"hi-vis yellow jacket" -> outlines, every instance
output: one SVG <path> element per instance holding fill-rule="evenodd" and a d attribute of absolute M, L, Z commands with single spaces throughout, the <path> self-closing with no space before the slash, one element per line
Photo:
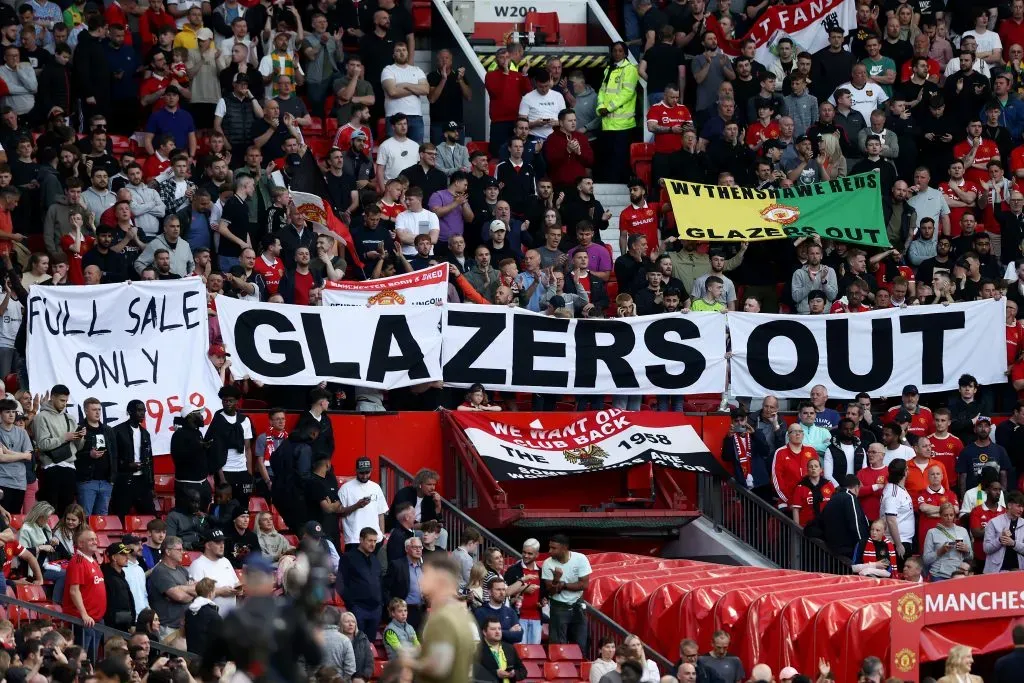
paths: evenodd
<path fill-rule="evenodd" d="M 602 130 L 607 131 L 629 130 L 636 126 L 636 90 L 639 78 L 637 69 L 627 58 L 618 64 L 607 67 L 598 95 L 597 108 L 604 108 L 608 110 L 608 114 L 602 117 Z"/>

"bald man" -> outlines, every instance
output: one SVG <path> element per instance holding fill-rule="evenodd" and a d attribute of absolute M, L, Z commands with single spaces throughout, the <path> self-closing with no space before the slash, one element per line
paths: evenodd
<path fill-rule="evenodd" d="M 89 265 L 83 270 L 84 284 L 89 285 L 93 285 L 100 284 L 102 280 L 102 272 L 98 266 L 94 265 Z"/>
<path fill-rule="evenodd" d="M 754 666 L 752 670 L 751 682 L 755 683 L 761 681 L 769 683 L 773 683 L 774 680 L 771 668 L 766 664 L 761 663 Z"/>
<path fill-rule="evenodd" d="M 696 683 L 697 679 L 697 671 L 695 666 L 690 663 L 682 663 L 678 669 L 678 679 L 679 683 Z"/>

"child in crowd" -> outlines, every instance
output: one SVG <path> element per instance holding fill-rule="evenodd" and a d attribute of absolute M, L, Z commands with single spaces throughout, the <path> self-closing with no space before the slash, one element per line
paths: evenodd
<path fill-rule="evenodd" d="M 391 619 L 384 632 L 384 642 L 389 661 L 397 659 L 401 650 L 420 647 L 415 629 L 407 623 L 408 611 L 407 603 L 402 598 L 393 598 L 388 605 L 388 609 Z"/>
<path fill-rule="evenodd" d="M 470 387 L 465 396 L 466 400 L 456 408 L 459 411 L 502 411 L 501 406 L 489 404 L 488 398 L 485 390 L 482 384 L 477 383 Z"/>

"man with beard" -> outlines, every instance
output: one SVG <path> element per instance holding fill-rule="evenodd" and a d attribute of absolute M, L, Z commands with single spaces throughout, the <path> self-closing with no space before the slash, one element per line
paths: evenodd
<path fill-rule="evenodd" d="M 652 187 L 656 187 L 660 178 L 667 177 L 671 162 L 671 155 L 683 147 L 682 132 L 693 127 L 692 118 L 687 107 L 681 104 L 679 89 L 675 84 L 667 84 L 664 89 L 664 99 L 650 108 L 647 114 L 647 130 L 654 134 L 654 154 L 652 162 Z"/>
<path fill-rule="evenodd" d="M 328 167 L 324 177 L 326 182 L 327 196 L 323 199 L 327 199 L 336 216 L 346 224 L 350 226 L 352 215 L 359 207 L 358 194 L 358 186 L 354 178 L 345 174 L 345 153 L 334 147 L 328 154 Z M 366 169 L 367 177 L 365 181 L 369 181 L 369 165 Z M 365 139 L 360 132 L 360 140 Z"/>
<path fill-rule="evenodd" d="M 809 312 L 807 297 L 812 290 L 821 290 L 825 292 L 828 302 L 834 301 L 838 294 L 837 275 L 835 271 L 822 263 L 822 247 L 817 244 L 810 244 L 807 248 L 807 262 L 794 272 L 791 280 L 792 296 L 797 308 L 798 313 L 805 314 Z"/>
<path fill-rule="evenodd" d="M 190 494 L 195 494 L 196 509 L 208 509 L 212 497 L 212 493 L 208 480 L 209 475 L 213 473 L 209 457 L 210 441 L 205 439 L 200 429 L 204 426 L 203 413 L 197 409 L 190 412 L 184 418 L 180 418 L 180 423 L 172 436 L 171 453 L 175 477 L 175 491 L 176 499 L 184 503 Z"/>
<path fill-rule="evenodd" d="M 709 175 L 712 179 L 722 172 L 728 172 L 736 178 L 746 178 L 755 158 L 753 152 L 744 144 L 739 135 L 739 124 L 733 120 L 725 124 L 721 137 L 711 142 L 706 151 Z"/>
<path fill-rule="evenodd" d="M 841 419 L 838 426 L 832 433 L 831 441 L 822 455 L 824 472 L 824 477 L 837 485 L 845 480 L 848 475 L 853 475 L 867 464 L 867 452 L 861 440 L 857 435 L 857 424 L 848 416 Z"/>
<path fill-rule="evenodd" d="M 82 258 L 83 271 L 90 266 L 95 266 L 100 270 L 103 283 L 110 283 L 123 282 L 129 279 L 129 270 L 127 261 L 123 252 L 114 251 L 112 247 L 117 229 L 110 226 L 101 225 L 97 227 L 95 244 Z"/>
<path fill-rule="evenodd" d="M 529 120 L 525 117 L 519 116 L 511 127 L 511 137 L 501 145 L 497 158 L 504 159 L 509 158 L 509 143 L 514 137 L 523 141 L 524 145 L 523 157 L 525 162 L 532 164 L 538 174 L 544 174 L 547 170 L 547 159 L 544 150 L 545 141 L 530 138 L 530 129 Z"/>
<path fill-rule="evenodd" d="M 919 118 L 927 112 L 930 99 L 941 92 L 939 86 L 930 78 L 930 60 L 926 55 L 916 55 L 910 62 L 910 68 L 904 67 L 908 72 L 904 81 L 896 90 L 896 97 L 906 100 L 914 116 Z M 927 39 L 923 42 L 927 47 Z"/>
<path fill-rule="evenodd" d="M 374 162 L 370 159 L 368 152 L 370 144 L 369 139 L 365 134 L 360 131 L 352 135 L 350 142 L 350 148 L 342 155 L 342 167 L 344 175 L 353 183 L 358 190 L 372 189 L 371 184 L 374 178 L 375 172 Z"/>
<path fill-rule="evenodd" d="M 459 123 L 453 120 L 443 125 L 443 138 L 441 143 L 436 146 L 436 165 L 437 169 L 449 176 L 458 171 L 469 172 L 470 168 L 469 152 L 465 145 L 460 143 L 461 128 Z"/>
<path fill-rule="evenodd" d="M 350 115 L 346 123 L 339 127 L 333 141 L 333 147 L 346 151 L 350 148 L 352 139 L 357 132 L 362 132 L 367 140 L 372 140 L 372 132 L 369 126 L 371 119 L 369 107 L 365 104 L 355 103 L 350 106 Z"/>
<path fill-rule="evenodd" d="M 600 235 L 601 230 L 607 229 L 612 213 L 604 209 L 600 201 L 596 199 L 594 192 L 594 182 L 592 177 L 587 174 L 576 179 L 576 191 L 573 195 L 567 196 L 561 207 L 563 222 L 567 229 L 560 248 L 568 251 L 578 243 L 574 238 L 575 230 L 580 221 L 587 220 L 591 222 L 592 229 L 595 233 L 594 242 L 598 244 L 603 244 Z"/>
<path fill-rule="evenodd" d="M 424 140 L 424 127 L 420 97 L 429 94 L 429 86 L 425 75 L 420 68 L 410 64 L 410 55 L 406 44 L 400 42 L 395 44 L 393 52 L 394 62 L 383 69 L 381 76 L 382 86 L 385 96 L 384 104 L 385 114 L 390 117 L 396 114 L 405 114 L 409 126 L 408 133 L 409 138 L 420 145 Z"/>
<path fill-rule="evenodd" d="M 766 440 L 764 434 L 750 423 L 748 411 L 743 406 L 731 410 L 731 421 L 730 432 L 723 440 L 722 452 L 724 460 L 733 464 L 735 470 L 736 482 L 764 498 L 771 496 L 771 484 L 769 472 L 771 468 L 771 455 L 774 450 Z"/>

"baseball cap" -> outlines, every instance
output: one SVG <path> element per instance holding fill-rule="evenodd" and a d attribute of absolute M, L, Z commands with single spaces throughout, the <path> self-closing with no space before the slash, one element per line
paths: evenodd
<path fill-rule="evenodd" d="M 992 421 L 990 417 L 982 415 L 979 415 L 976 419 L 976 423 L 979 422 L 986 422 L 990 424 L 991 424 Z"/>
<path fill-rule="evenodd" d="M 549 300 L 549 305 L 553 308 L 557 309 L 560 308 L 564 308 L 566 305 L 565 299 L 560 295 L 553 295 Z"/>
<path fill-rule="evenodd" d="M 129 534 L 122 535 L 122 537 L 120 542 L 125 545 L 130 545 L 142 543 L 142 538 Z"/>
<path fill-rule="evenodd" d="M 213 40 L 213 33 L 208 27 L 203 27 L 196 32 L 196 38 L 200 40 Z"/>
<path fill-rule="evenodd" d="M 214 528 L 212 529 L 208 529 L 203 533 L 202 538 L 203 542 L 224 542 L 224 533 L 219 529 Z"/>
<path fill-rule="evenodd" d="M 124 542 L 119 542 L 109 546 L 106 550 L 107 557 L 112 557 L 119 554 L 132 554 L 132 550 Z"/>
<path fill-rule="evenodd" d="M 445 131 L 459 131 L 459 124 L 454 121 L 449 121 L 445 126 Z"/>
<path fill-rule="evenodd" d="M 489 228 L 489 232 L 492 234 L 498 231 L 506 231 L 507 229 L 505 223 L 499 219 L 494 219 L 490 224 Z"/>
<path fill-rule="evenodd" d="M 496 188 L 500 187 L 498 182 L 496 178 L 489 176 L 487 176 L 484 182 L 484 189 L 492 187 Z"/>
<path fill-rule="evenodd" d="M 793 678 L 800 674 L 794 667 L 788 666 L 782 669 L 779 673 L 779 678 L 780 680 Z"/>
<path fill-rule="evenodd" d="M 918 395 L 919 393 L 918 386 L 911 384 L 905 386 L 902 391 L 902 395 Z"/>
<path fill-rule="evenodd" d="M 368 458 L 362 457 L 356 460 L 356 472 L 372 472 L 372 461 Z"/>
<path fill-rule="evenodd" d="M 232 82 L 237 83 L 249 83 L 249 76 L 245 73 L 236 73 Z"/>
<path fill-rule="evenodd" d="M 363 139 L 367 139 L 366 134 L 361 130 L 357 130 L 350 136 L 350 140 Z"/>
<path fill-rule="evenodd" d="M 314 539 L 319 540 L 323 537 L 323 528 L 317 521 L 308 521 L 303 528 L 303 534 L 313 537 Z"/>

